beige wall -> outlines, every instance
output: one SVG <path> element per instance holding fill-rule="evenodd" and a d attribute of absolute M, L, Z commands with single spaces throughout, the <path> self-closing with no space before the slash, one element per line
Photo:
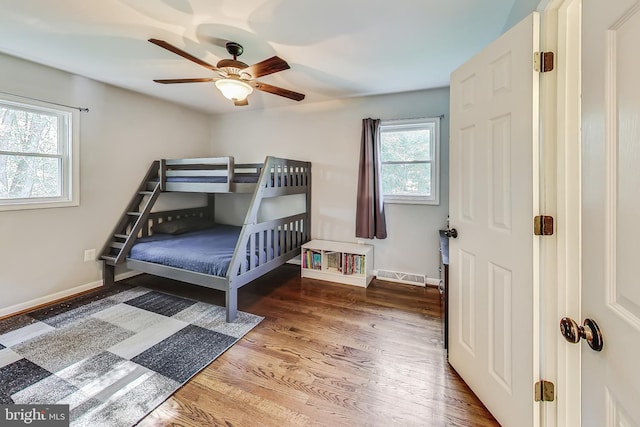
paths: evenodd
<path fill-rule="evenodd" d="M 372 241 L 376 248 L 376 268 L 380 268 L 426 274 L 431 278 L 438 278 L 439 258 L 437 244 L 437 230 L 445 225 L 448 208 L 448 130 L 449 92 L 447 88 L 401 94 L 358 98 L 314 104 L 304 103 L 278 109 L 241 112 L 213 117 L 184 107 L 121 89 L 9 56 L 0 54 L 0 91 L 89 108 L 90 112 L 80 114 L 81 201 L 78 207 L 0 212 L 0 316 L 98 285 L 101 278 L 100 262 L 83 262 L 84 249 L 100 249 L 151 161 L 155 159 L 215 155 L 234 155 L 237 162 L 261 162 L 266 154 L 313 161 L 313 237 L 354 242 L 354 222 L 361 119 L 367 117 L 387 119 L 419 117 L 447 114 L 442 123 L 441 172 L 441 202 L 439 206 L 387 205 L 389 239 Z"/>
<path fill-rule="evenodd" d="M 441 124 L 441 202 L 439 206 L 414 205 L 386 205 L 389 238 L 385 240 L 366 241 L 375 245 L 375 267 L 405 272 L 426 274 L 431 278 L 439 278 L 438 229 L 445 227 L 448 210 L 448 192 L 449 88 L 443 88 L 409 93 L 359 98 L 321 103 L 295 103 L 285 108 L 239 112 L 213 117 L 212 150 L 213 155 L 234 155 L 237 162 L 262 162 L 265 154 L 311 161 L 313 177 L 312 196 L 312 238 L 355 242 L 355 213 L 361 125 L 361 119 L 368 117 L 391 119 L 446 115 Z"/>
<path fill-rule="evenodd" d="M 207 156 L 210 149 L 210 116 L 170 103 L 131 92 L 5 55 L 0 55 L 0 91 L 66 104 L 88 107 L 90 112 L 80 114 L 80 174 L 81 196 L 79 207 L 14 211 L 0 211 L 0 315 L 95 285 L 101 279 L 101 265 L 97 262 L 83 262 L 84 249 L 95 248 L 100 249 L 152 160 L 160 158 Z"/>

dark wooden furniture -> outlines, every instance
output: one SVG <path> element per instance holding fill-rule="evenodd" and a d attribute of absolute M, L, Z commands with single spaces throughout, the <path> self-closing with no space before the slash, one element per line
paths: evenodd
<path fill-rule="evenodd" d="M 102 251 L 104 286 L 115 282 L 115 268 L 120 264 L 130 269 L 218 290 L 224 291 L 226 296 L 227 322 L 234 321 L 237 313 L 237 292 L 239 288 L 300 254 L 302 245 L 310 240 L 311 182 L 311 163 L 268 156 L 263 164 L 236 165 L 231 157 L 160 160 L 153 163 L 118 221 Z M 229 267 L 224 277 L 211 275 L 151 262 L 136 260 L 128 256 L 137 239 L 152 235 L 154 224 L 194 217 L 215 221 L 215 193 L 249 193 L 253 194 Z M 152 211 L 161 193 L 170 191 L 209 193 L 207 206 L 194 208 L 156 212 Z M 291 202 L 286 196 L 301 195 L 306 201 L 304 211 L 295 206 L 292 214 Z M 270 200 L 271 212 L 277 212 L 264 219 L 260 209 L 266 199 Z M 251 182 L 237 182 L 241 175 Z M 260 254 L 253 257 L 247 254 Z"/>
<path fill-rule="evenodd" d="M 439 230 L 439 236 L 441 257 L 441 261 L 443 266 L 444 278 L 441 288 L 441 297 L 444 316 L 444 325 L 443 329 L 444 337 L 444 347 L 446 351 L 448 348 L 448 292 L 449 270 L 449 238 L 446 234 L 447 230 Z"/>

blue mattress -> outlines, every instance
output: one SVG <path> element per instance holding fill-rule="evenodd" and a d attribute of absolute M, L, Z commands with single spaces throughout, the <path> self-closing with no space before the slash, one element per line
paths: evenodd
<path fill-rule="evenodd" d="M 217 225 L 213 228 L 176 235 L 159 234 L 139 239 L 130 251 L 130 258 L 174 267 L 215 276 L 225 276 L 234 253 L 241 230 L 240 226 Z"/>

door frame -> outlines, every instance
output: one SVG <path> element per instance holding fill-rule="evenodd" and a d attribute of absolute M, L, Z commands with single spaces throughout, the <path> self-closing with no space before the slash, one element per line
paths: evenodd
<path fill-rule="evenodd" d="M 541 405 L 541 424 L 547 427 L 571 425 L 581 425 L 581 347 L 567 344 L 559 332 L 559 320 L 566 316 L 581 320 L 581 135 L 580 131 L 581 115 L 580 95 L 581 91 L 581 20 L 582 0 L 543 0 L 538 8 L 542 13 L 542 50 L 556 52 L 555 71 L 541 75 L 541 121 L 544 125 L 541 134 L 542 159 L 541 184 L 541 214 L 554 216 L 555 220 L 554 235 L 541 241 L 541 345 L 541 378 L 555 382 L 556 400 Z"/>

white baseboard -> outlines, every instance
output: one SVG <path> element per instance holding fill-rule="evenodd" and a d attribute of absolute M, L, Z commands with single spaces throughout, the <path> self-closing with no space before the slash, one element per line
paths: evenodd
<path fill-rule="evenodd" d="M 45 296 L 4 308 L 0 309 L 0 317 L 11 315 L 20 312 L 67 297 L 83 292 L 97 288 L 102 286 L 102 280 L 93 282 Z"/>
<path fill-rule="evenodd" d="M 441 279 L 433 278 L 427 278 L 426 282 L 426 286 L 430 286 L 439 287 L 442 281 Z"/>
<path fill-rule="evenodd" d="M 11 306 L 0 309 L 0 318 L 24 311 L 42 305 L 71 296 L 103 286 L 103 280 L 99 280 L 76 287 L 38 298 Z M 142 273 L 135 271 L 126 271 L 126 272 L 116 275 L 116 281 L 122 280 L 142 274 Z"/>
<path fill-rule="evenodd" d="M 301 259 L 301 255 L 298 255 L 285 262 L 289 264 L 300 265 L 302 264 Z"/>

